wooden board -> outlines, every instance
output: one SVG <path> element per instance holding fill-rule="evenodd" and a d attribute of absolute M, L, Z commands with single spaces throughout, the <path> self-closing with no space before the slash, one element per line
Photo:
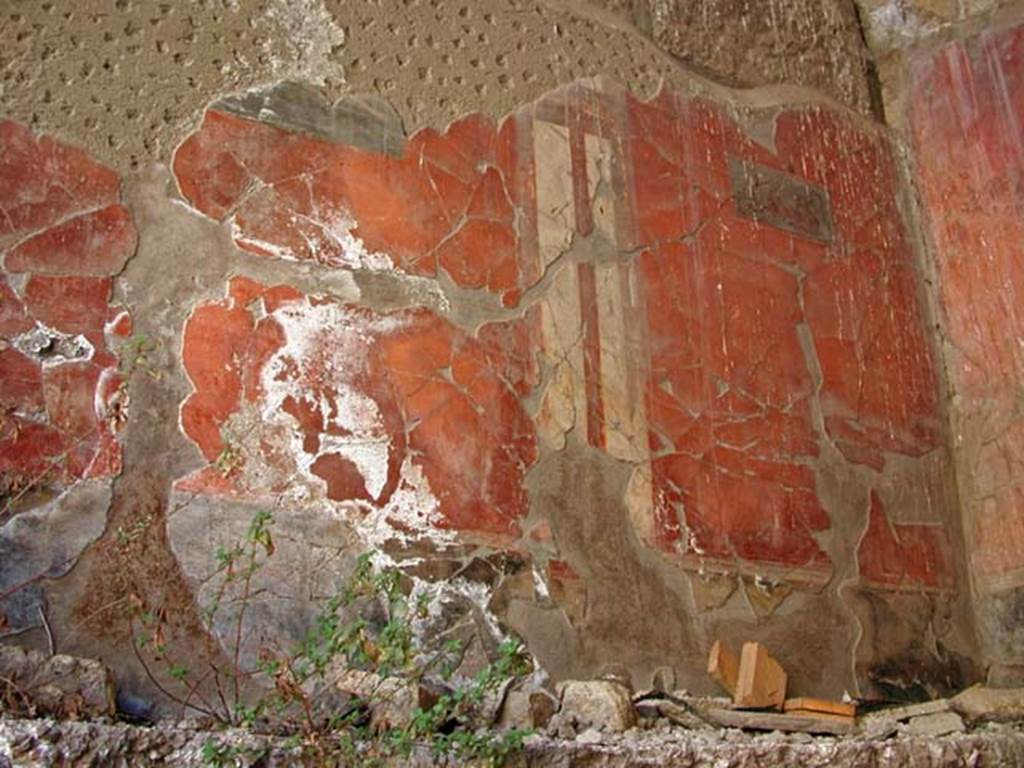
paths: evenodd
<path fill-rule="evenodd" d="M 720 640 L 716 640 L 709 655 L 708 668 L 708 674 L 727 690 L 731 696 L 735 696 L 739 667 L 739 660 L 736 655 L 723 645 Z"/>
<path fill-rule="evenodd" d="M 734 703 L 740 707 L 782 709 L 785 699 L 787 676 L 781 665 L 771 656 L 762 644 L 754 642 L 744 643 L 741 655 L 734 699 Z"/>
<path fill-rule="evenodd" d="M 786 699 L 783 709 L 787 712 L 794 710 L 805 710 L 813 712 L 829 713 L 849 717 L 856 716 L 856 704 L 804 697 Z"/>
<path fill-rule="evenodd" d="M 719 709 L 713 709 L 706 713 L 707 720 L 723 727 L 733 727 L 754 730 L 773 730 L 793 732 L 819 733 L 841 735 L 853 732 L 857 726 L 852 722 L 842 722 L 823 718 L 764 712 L 755 712 Z"/>

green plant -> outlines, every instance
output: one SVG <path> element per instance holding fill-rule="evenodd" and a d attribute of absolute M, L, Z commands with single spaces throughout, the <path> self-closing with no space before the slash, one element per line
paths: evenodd
<path fill-rule="evenodd" d="M 230 665 L 209 664 L 200 675 L 195 669 L 172 658 L 167 637 L 167 618 L 162 610 L 150 610 L 137 599 L 131 618 L 134 650 L 138 659 L 152 682 L 169 698 L 182 706 L 183 710 L 192 708 L 224 724 L 237 725 L 251 722 L 253 715 L 243 701 L 243 687 L 255 671 L 242 669 L 243 632 L 246 614 L 252 600 L 253 579 L 275 550 L 270 530 L 272 514 L 262 509 L 253 518 L 242 542 L 229 548 L 221 547 L 216 551 L 218 588 L 210 604 L 202 615 L 205 627 L 212 634 L 229 592 L 238 591 L 232 602 L 237 607 L 231 621 L 231 637 L 229 647 Z M 161 665 L 166 676 L 186 687 L 183 696 L 173 692 L 156 677 L 144 655 L 143 650 Z M 135 622 L 141 624 L 141 632 L 136 629 Z M 213 691 L 212 695 L 205 694 L 204 689 Z"/>
<path fill-rule="evenodd" d="M 239 764 L 240 750 L 235 746 L 224 744 L 213 738 L 209 738 L 204 743 L 201 752 L 201 757 L 206 764 L 212 768 L 228 768 Z"/>
<path fill-rule="evenodd" d="M 149 673 L 145 652 L 161 665 L 167 684 L 149 676 L 173 700 L 230 725 L 268 729 L 288 736 L 287 744 L 299 748 L 304 760 L 314 765 L 377 766 L 408 758 L 415 749 L 428 750 L 437 758 L 500 765 L 520 750 L 529 732 L 520 730 L 496 732 L 488 727 L 486 703 L 507 681 L 527 673 L 532 665 L 520 641 L 510 638 L 499 645 L 493 661 L 469 679 L 453 677 L 465 651 L 459 641 L 446 641 L 436 648 L 420 647 L 415 623 L 428 614 L 427 594 L 410 595 L 398 568 L 374 566 L 374 553 L 360 555 L 348 580 L 322 606 L 310 631 L 299 645 L 286 654 L 263 648 L 252 668 L 245 668 L 242 651 L 243 626 L 256 575 L 274 553 L 271 514 L 259 511 L 239 544 L 216 550 L 218 589 L 202 619 L 211 632 L 230 592 L 233 615 L 228 623 L 227 664 L 211 664 L 201 673 L 171 658 L 165 630 L 166 618 L 158 612 L 139 610 L 135 615 L 143 630 L 137 637 L 137 654 Z M 346 701 L 325 710 L 320 695 L 334 686 L 336 674 L 355 674 L 359 684 Z M 213 740 L 204 747 L 204 759 L 212 766 L 235 765 L 238 754 Z M 417 694 L 430 688 L 434 700 L 410 706 Z M 395 722 L 385 713 L 401 711 Z"/>
<path fill-rule="evenodd" d="M 129 526 L 118 526 L 115 532 L 116 539 L 118 546 L 123 549 L 127 548 L 134 542 L 139 540 L 145 533 L 154 520 L 154 516 L 151 512 L 142 515 Z"/>
<path fill-rule="evenodd" d="M 149 356 L 159 347 L 158 343 L 154 342 L 144 333 L 137 333 L 118 345 L 119 369 L 125 380 L 131 379 L 135 371 L 141 371 L 154 380 L 161 380 L 162 372 L 151 364 Z"/>
<path fill-rule="evenodd" d="M 201 750 L 200 756 L 204 763 L 211 768 L 236 768 L 256 764 L 267 755 L 268 749 L 264 747 L 252 749 L 232 744 L 227 744 L 211 737 L 205 741 Z"/>
<path fill-rule="evenodd" d="M 242 452 L 234 440 L 222 433 L 222 438 L 223 446 L 221 450 L 214 461 L 214 465 L 222 477 L 228 477 L 243 465 L 244 461 Z"/>

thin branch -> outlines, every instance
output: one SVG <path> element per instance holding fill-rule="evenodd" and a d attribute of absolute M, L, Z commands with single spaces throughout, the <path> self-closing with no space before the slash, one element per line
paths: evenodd
<path fill-rule="evenodd" d="M 71 557 L 54 565 L 52 565 L 45 570 L 11 586 L 0 593 L 0 602 L 6 599 L 36 582 L 55 577 L 49 575 L 51 572 L 58 571 L 64 567 L 76 561 L 77 557 Z"/>
<path fill-rule="evenodd" d="M 197 693 L 197 696 L 202 702 L 204 706 L 192 705 L 187 703 L 178 696 L 170 692 L 155 676 L 139 650 L 134 640 L 134 632 L 132 632 L 132 638 L 130 642 L 133 652 L 143 669 L 147 677 L 154 686 L 169 699 L 185 708 L 191 708 L 217 720 L 221 720 L 208 704 L 202 696 Z"/>
<path fill-rule="evenodd" d="M 52 632 L 44 610 L 41 604 L 36 606 L 44 629 L 47 637 L 50 658 L 55 655 L 55 646 Z"/>

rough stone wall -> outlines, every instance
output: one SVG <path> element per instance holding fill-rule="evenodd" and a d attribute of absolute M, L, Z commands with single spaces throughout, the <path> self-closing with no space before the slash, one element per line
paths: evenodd
<path fill-rule="evenodd" d="M 855 0 L 865 39 L 875 64 L 887 122 L 901 130 L 904 126 L 908 99 L 915 88 L 908 60 L 914 56 L 916 50 L 925 51 L 945 41 L 970 39 L 986 29 L 1004 26 L 1020 16 L 1020 3 L 1015 0 Z"/>
<path fill-rule="evenodd" d="M 660 46 L 691 67 L 725 77 L 734 85 L 745 86 L 784 83 L 813 87 L 857 111 L 870 116 L 877 108 L 873 68 L 852 0 L 715 0 L 700 2 L 685 0 L 633 0 L 630 9 L 632 18 L 639 27 L 646 30 Z M 608 0 L 611 5 L 623 5 L 622 1 Z"/>
<path fill-rule="evenodd" d="M 928 337 L 892 147 L 885 131 L 804 89 L 735 93 L 696 77 L 605 9 L 566 3 L 333 2 L 45 3 L 11 1 L 3 5 L 3 147 L 0 156 L 4 301 L 0 302 L 5 479 L 10 481 L 0 527 L 0 594 L 9 634 L 41 644 L 48 614 L 62 649 L 105 657 L 141 689 L 144 672 L 128 653 L 128 609 L 151 608 L 188 652 L 218 654 L 218 628 L 207 638 L 196 615 L 217 594 L 216 546 L 237 543 L 257 509 L 274 510 L 277 551 L 249 625 L 247 654 L 269 639 L 296 637 L 356 552 L 375 545 L 432 596 L 438 625 L 491 643 L 502 629 L 516 629 L 555 676 L 589 676 L 622 663 L 642 682 L 656 666 L 676 666 L 682 685 L 704 689 L 703 660 L 711 638 L 763 638 L 790 668 L 796 692 L 935 693 L 970 679 L 959 523 L 944 434 L 944 401 Z M 607 72 L 628 86 L 589 80 L 558 90 L 575 77 Z M 240 92 L 287 76 L 310 84 Z"/>
<path fill-rule="evenodd" d="M 952 411 L 955 450 L 979 627 L 995 677 L 1019 677 L 1024 666 L 1023 606 L 1024 602 L 1024 427 L 1020 407 L 1020 384 L 1024 371 L 1017 295 L 1021 288 L 1022 211 L 1021 175 L 1024 170 L 1022 121 L 1024 117 L 1024 26 L 995 28 L 912 54 L 908 70 L 907 123 L 915 149 L 923 202 L 933 248 L 948 373 L 954 387 Z"/>

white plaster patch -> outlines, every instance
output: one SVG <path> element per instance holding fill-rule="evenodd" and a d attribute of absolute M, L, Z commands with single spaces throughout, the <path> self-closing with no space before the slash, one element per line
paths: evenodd
<path fill-rule="evenodd" d="M 72 335 L 64 333 L 37 322 L 36 327 L 14 338 L 13 345 L 20 352 L 36 360 L 45 368 L 57 366 L 70 362 L 84 362 L 93 359 L 95 348 L 83 334 Z"/>
<path fill-rule="evenodd" d="M 265 429 L 287 435 L 288 451 L 298 469 L 312 486 L 326 491 L 326 481 L 312 473 L 312 465 L 323 455 L 338 454 L 355 464 L 371 497 L 378 498 L 387 484 L 389 463 L 393 447 L 378 404 L 357 386 L 364 362 L 376 337 L 402 330 L 407 324 L 403 318 L 356 312 L 334 302 L 312 305 L 300 301 L 283 306 L 271 314 L 285 332 L 286 343 L 264 366 L 260 379 L 264 395 L 260 413 Z M 438 503 L 421 468 L 407 455 L 400 469 L 400 483 L 383 507 L 357 501 L 336 502 L 340 507 L 358 507 L 361 513 L 352 521 L 369 543 L 378 547 L 388 540 L 427 536 L 437 541 L 454 540 L 453 533 L 435 528 L 441 520 Z M 320 445 L 315 453 L 306 452 L 296 418 L 282 409 L 288 397 L 303 401 L 319 418 Z M 414 537 L 401 533 L 399 527 L 418 532 Z"/>
<path fill-rule="evenodd" d="M 456 542 L 456 535 L 451 531 L 436 527 L 442 520 L 438 502 L 421 467 L 414 462 L 410 456 L 406 456 L 401 467 L 399 486 L 383 508 L 373 509 L 361 519 L 353 522 L 362 537 L 372 546 L 381 547 L 385 542 L 397 540 L 406 543 L 425 538 L 441 543 Z M 414 535 L 407 534 L 402 528 L 418 532 Z"/>
<path fill-rule="evenodd" d="M 396 270 L 396 268 L 391 258 L 383 252 L 372 252 L 367 250 L 362 239 L 354 235 L 353 231 L 357 225 L 353 219 L 342 211 L 336 211 L 321 225 L 324 230 L 342 249 L 342 255 L 339 266 L 347 266 L 354 269 L 364 269 L 378 271 Z"/>
<path fill-rule="evenodd" d="M 547 584 L 542 575 L 536 567 L 532 567 L 532 573 L 533 581 L 536 595 L 542 600 L 546 601 L 550 600 L 550 593 Z"/>
<path fill-rule="evenodd" d="M 344 80 L 343 69 L 333 52 L 345 43 L 345 32 L 325 6 L 322 0 L 271 0 L 266 15 L 281 28 L 295 55 L 295 60 L 287 63 L 274 58 L 271 62 L 271 67 L 277 76 L 283 79 L 303 79 L 323 86 L 329 79 Z"/>
<path fill-rule="evenodd" d="M 373 271 L 400 271 L 386 253 L 368 250 L 362 239 L 352 234 L 357 224 L 346 212 L 334 209 L 321 218 L 294 212 L 290 216 L 296 231 L 303 239 L 313 262 L 332 267 Z M 257 237 L 239 227 L 236 216 L 231 216 L 230 223 L 232 238 L 240 247 L 258 251 L 280 260 L 296 262 L 307 260 L 293 250 L 279 243 Z M 320 236 L 309 236 L 303 230 L 304 225 L 314 227 Z M 335 246 L 325 253 L 325 243 L 331 243 Z"/>
<path fill-rule="evenodd" d="M 102 370 L 98 379 L 94 394 L 94 411 L 96 416 L 99 421 L 106 421 L 110 415 L 109 410 L 109 406 L 112 398 L 109 395 L 109 383 L 118 373 L 117 369 L 108 367 Z"/>
<path fill-rule="evenodd" d="M 313 475 L 311 466 L 319 457 L 332 453 L 342 455 L 357 466 L 371 495 L 378 496 L 386 481 L 390 442 L 377 404 L 353 385 L 371 342 L 367 334 L 366 316 L 355 318 L 351 312 L 333 302 L 314 306 L 304 303 L 289 304 L 272 314 L 285 331 L 286 343 L 264 366 L 260 381 L 265 395 L 262 405 L 263 421 L 269 425 L 283 423 L 299 426 L 294 417 L 282 410 L 289 396 L 316 409 L 320 422 L 321 443 L 316 454 L 303 449 L 303 434 L 297 429 L 290 429 L 290 452 L 302 472 L 312 482 L 323 485 L 323 480 Z M 329 434 L 332 430 L 343 434 Z"/>

